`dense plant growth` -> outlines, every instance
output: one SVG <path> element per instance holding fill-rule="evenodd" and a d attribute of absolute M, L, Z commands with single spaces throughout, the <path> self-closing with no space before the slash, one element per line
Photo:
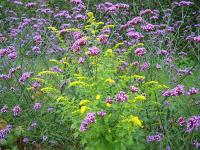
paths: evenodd
<path fill-rule="evenodd" d="M 198 2 L 186 1 L 159 3 L 158 9 L 142 8 L 141 4 L 136 1 L 132 3 L 106 2 L 94 2 L 77 0 L 63 1 L 37 1 L 29 2 L 25 0 L 5 0 L 0 3 L 0 24 L 0 138 L 0 147 L 4 149 L 65 149 L 108 150 L 175 149 L 200 149 L 200 98 L 199 93 L 200 81 L 200 25 L 199 21 L 200 15 Z"/>

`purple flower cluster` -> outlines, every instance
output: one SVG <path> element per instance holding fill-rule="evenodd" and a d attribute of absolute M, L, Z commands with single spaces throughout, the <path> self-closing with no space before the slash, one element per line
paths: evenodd
<path fill-rule="evenodd" d="M 7 135 L 11 132 L 12 126 L 11 125 L 7 125 L 6 128 L 1 129 L 0 132 L 0 140 L 1 140 L 5 139 Z"/>
<path fill-rule="evenodd" d="M 195 130 L 199 130 L 198 129 L 200 125 L 200 116 L 193 116 L 189 118 L 186 123 L 187 123 L 187 127 L 186 131 L 190 133 L 191 132 Z"/>
<path fill-rule="evenodd" d="M 126 102 L 124 101 L 128 100 L 128 96 L 125 92 L 121 91 L 119 91 L 116 95 L 115 97 L 116 101 L 121 103 L 122 102 Z"/>
<path fill-rule="evenodd" d="M 108 35 L 104 34 L 102 34 L 98 36 L 100 43 L 105 44 L 109 43 L 108 42 Z"/>
<path fill-rule="evenodd" d="M 135 17 L 131 20 L 126 23 L 127 24 L 121 25 L 120 30 L 128 29 L 130 27 L 134 25 L 138 25 L 138 24 L 142 23 L 143 19 L 142 17 L 138 16 Z"/>
<path fill-rule="evenodd" d="M 7 113 L 8 111 L 8 107 L 9 106 L 5 105 L 1 108 L 0 112 L 1 110 L 1 113 Z"/>
<path fill-rule="evenodd" d="M 64 71 L 57 66 L 53 66 L 55 67 L 50 68 L 50 72 L 51 71 L 58 73 L 62 73 Z"/>
<path fill-rule="evenodd" d="M 15 116 L 19 116 L 21 114 L 22 110 L 20 106 L 17 105 L 13 107 L 12 112 L 13 110 L 13 115 Z"/>
<path fill-rule="evenodd" d="M 21 69 L 21 67 L 19 66 L 15 68 L 11 68 L 9 69 L 9 73 L 7 74 L 0 74 L 0 79 L 10 79 L 14 76 L 13 75 L 16 71 Z"/>
<path fill-rule="evenodd" d="M 126 13 L 125 11 L 129 9 L 129 5 L 120 3 L 114 4 L 113 4 L 110 2 L 105 2 L 105 3 L 97 5 L 97 10 L 103 13 L 114 14 L 115 14 L 122 13 L 120 14 Z"/>
<path fill-rule="evenodd" d="M 194 4 L 193 2 L 189 1 L 182 1 L 178 2 L 174 2 L 174 5 L 179 6 L 190 6 Z"/>
<path fill-rule="evenodd" d="M 179 126 L 183 126 L 186 122 L 184 118 L 183 117 L 179 117 L 177 122 Z"/>
<path fill-rule="evenodd" d="M 189 88 L 188 95 L 195 95 L 199 93 L 199 90 L 197 88 L 193 87 L 190 89 Z"/>
<path fill-rule="evenodd" d="M 146 71 L 145 70 L 149 69 L 150 65 L 150 63 L 146 62 L 144 62 L 140 67 L 141 72 L 142 71 Z"/>
<path fill-rule="evenodd" d="M 0 58 L 6 55 L 7 55 L 8 59 L 11 60 L 15 60 L 17 57 L 17 52 L 14 46 L 8 46 L 8 47 L 4 49 L 0 49 Z"/>
<path fill-rule="evenodd" d="M 97 113 L 99 117 L 104 117 L 106 114 L 107 113 L 103 110 L 102 110 L 98 112 Z"/>
<path fill-rule="evenodd" d="M 158 142 L 162 140 L 163 136 L 163 134 L 162 133 L 158 133 L 155 135 L 151 135 L 147 136 L 147 142 L 150 143 L 155 141 L 159 141 Z"/>
<path fill-rule="evenodd" d="M 42 104 L 40 103 L 35 103 L 33 107 L 35 110 L 36 111 L 38 111 L 42 106 Z"/>
<path fill-rule="evenodd" d="M 198 43 L 200 43 L 200 36 L 196 36 L 198 37 L 194 37 L 194 41 Z"/>
<path fill-rule="evenodd" d="M 72 46 L 72 50 L 76 52 L 79 51 L 80 51 L 81 47 L 82 46 L 86 45 L 86 41 L 85 38 L 81 38 L 79 39 L 78 39 L 74 42 Z"/>
<path fill-rule="evenodd" d="M 94 112 L 91 112 L 87 113 L 87 114 L 85 118 L 81 123 L 80 130 L 82 132 L 87 130 L 89 125 L 96 122 L 96 116 Z"/>
<path fill-rule="evenodd" d="M 18 83 L 24 84 L 26 80 L 27 81 L 33 74 L 33 72 L 26 72 L 22 74 L 18 81 L 20 82 Z"/>
<path fill-rule="evenodd" d="M 134 31 L 129 31 L 127 34 L 127 36 L 132 38 L 135 39 L 140 40 L 144 38 L 144 37 L 141 33 Z"/>
<path fill-rule="evenodd" d="M 34 8 L 36 5 L 36 3 L 32 2 L 30 2 L 26 4 L 26 7 L 29 8 Z"/>
<path fill-rule="evenodd" d="M 130 86 L 130 89 L 133 94 L 138 93 L 139 90 L 140 89 L 134 86 Z"/>
<path fill-rule="evenodd" d="M 177 85 L 175 88 L 168 90 L 164 92 L 163 93 L 162 95 L 166 97 L 175 96 L 179 96 L 184 94 L 185 90 L 184 91 L 184 86 L 182 85 Z"/>
<path fill-rule="evenodd" d="M 88 53 L 89 56 L 95 56 L 99 54 L 100 52 L 99 48 L 98 48 L 94 46 L 92 47 L 90 47 Z"/>
<path fill-rule="evenodd" d="M 113 102 L 112 98 L 109 96 L 105 99 L 106 104 L 107 103 L 112 104 Z"/>
<path fill-rule="evenodd" d="M 152 24 L 148 23 L 145 25 L 141 26 L 141 29 L 147 32 L 152 31 L 156 28 L 156 26 Z"/>
<path fill-rule="evenodd" d="M 141 48 L 138 48 L 134 51 L 135 55 L 140 56 L 144 56 L 145 52 L 146 54 L 146 49 L 143 47 L 139 47 Z"/>

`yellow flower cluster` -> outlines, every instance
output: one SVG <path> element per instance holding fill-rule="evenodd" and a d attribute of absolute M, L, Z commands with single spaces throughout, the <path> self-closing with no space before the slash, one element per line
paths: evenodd
<path fill-rule="evenodd" d="M 142 128 L 143 127 L 142 123 L 144 122 L 141 120 L 136 116 L 131 116 L 129 121 L 133 123 L 134 125 Z"/>
<path fill-rule="evenodd" d="M 139 95 L 135 97 L 135 101 L 145 101 L 146 99 L 146 97 L 142 95 Z"/>

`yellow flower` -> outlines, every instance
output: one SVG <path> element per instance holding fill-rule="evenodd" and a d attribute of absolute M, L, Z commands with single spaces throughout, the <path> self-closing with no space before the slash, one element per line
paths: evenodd
<path fill-rule="evenodd" d="M 134 75 L 130 77 L 136 79 L 140 79 L 144 80 L 146 78 L 143 76 L 138 75 Z"/>
<path fill-rule="evenodd" d="M 142 124 L 143 121 L 141 120 L 136 116 L 131 116 L 130 122 L 132 122 L 135 126 L 142 127 L 143 127 Z"/>
<path fill-rule="evenodd" d="M 67 99 L 64 97 L 59 97 L 56 99 L 58 102 L 63 101 Z"/>
<path fill-rule="evenodd" d="M 80 81 L 73 81 L 75 82 L 71 82 L 69 85 L 70 87 L 73 86 L 88 86 L 88 84 L 84 82 Z"/>
<path fill-rule="evenodd" d="M 90 109 L 89 108 L 85 106 L 83 106 L 80 108 L 80 112 L 82 115 L 85 111 L 86 113 L 86 110 Z"/>
<path fill-rule="evenodd" d="M 135 100 L 138 101 L 145 101 L 146 99 L 146 97 L 142 95 L 139 95 L 135 97 Z"/>
<path fill-rule="evenodd" d="M 112 28 L 116 27 L 113 25 L 107 25 L 103 27 L 103 29 Z"/>
<path fill-rule="evenodd" d="M 32 78 L 32 80 L 35 80 L 39 82 L 45 83 L 46 81 L 44 79 L 40 78 Z"/>
<path fill-rule="evenodd" d="M 90 19 L 91 18 L 94 16 L 92 12 L 88 12 L 87 15 Z"/>
<path fill-rule="evenodd" d="M 115 81 L 113 79 L 109 78 L 105 80 L 105 82 L 111 85 L 115 85 Z"/>
<path fill-rule="evenodd" d="M 107 49 L 105 53 L 105 56 L 111 57 L 115 57 L 114 56 L 112 49 Z"/>
<path fill-rule="evenodd" d="M 46 74 L 54 75 L 58 75 L 58 73 L 57 72 L 49 71 L 42 71 L 37 74 L 39 75 L 48 75 Z"/>
<path fill-rule="evenodd" d="M 90 103 L 90 101 L 88 100 L 81 100 L 79 104 L 80 106 Z"/>
<path fill-rule="evenodd" d="M 150 82 L 146 82 L 145 85 L 146 85 L 158 84 L 158 81 L 148 81 Z"/>
<path fill-rule="evenodd" d="M 110 103 L 106 103 L 107 108 L 108 107 L 111 107 L 111 104 Z"/>
<path fill-rule="evenodd" d="M 98 93 L 96 96 L 96 100 L 99 100 L 100 99 L 100 95 Z"/>

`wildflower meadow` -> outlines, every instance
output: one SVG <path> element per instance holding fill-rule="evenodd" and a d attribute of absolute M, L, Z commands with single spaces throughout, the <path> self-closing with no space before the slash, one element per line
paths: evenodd
<path fill-rule="evenodd" d="M 193 150 L 200 149 L 200 43 L 200 1 L 158 0 L 36 0 L 0 0 L 0 150 Z"/>

